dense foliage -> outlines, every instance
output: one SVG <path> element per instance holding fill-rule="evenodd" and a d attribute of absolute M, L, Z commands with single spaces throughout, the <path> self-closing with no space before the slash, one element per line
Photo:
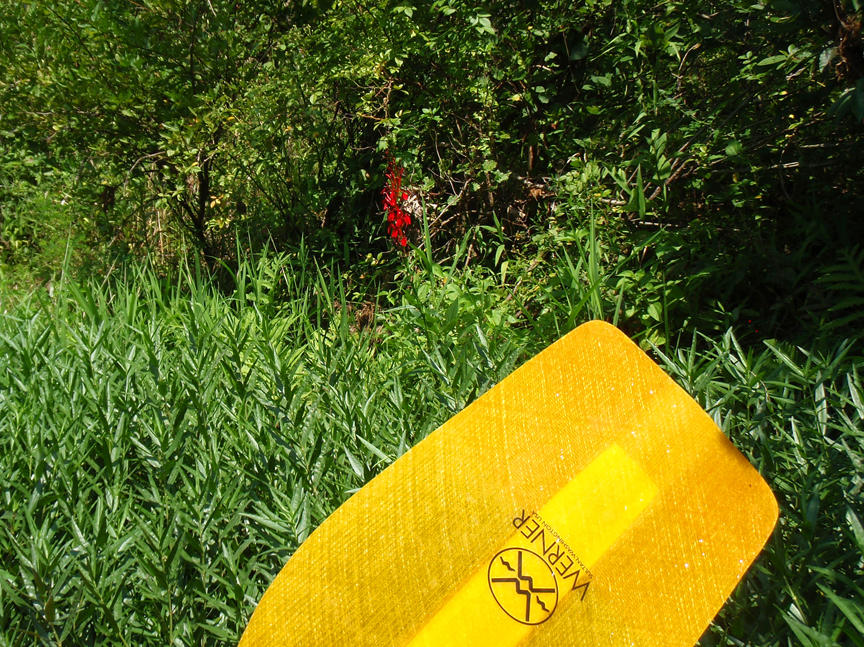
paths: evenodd
<path fill-rule="evenodd" d="M 688 2 L 517 0 L 480 4 L 467 0 L 437 0 L 431 3 L 320 1 L 151 0 L 109 4 L 101 0 L 7 3 L 0 12 L 0 253 L 4 262 L 46 280 L 60 265 L 69 242 L 77 265 L 100 270 L 123 258 L 156 254 L 164 264 L 197 249 L 211 267 L 235 257 L 237 237 L 254 250 L 269 242 L 282 249 L 304 238 L 312 247 L 350 262 L 387 249 L 380 195 L 388 151 L 402 163 L 415 215 L 424 212 L 434 247 L 450 250 L 471 231 L 470 260 L 489 264 L 502 259 L 495 246 L 483 245 L 478 225 L 500 228 L 508 251 L 533 249 L 532 236 L 550 230 L 564 203 L 586 214 L 591 198 L 603 212 L 602 225 L 623 247 L 662 227 L 671 246 L 688 250 L 667 259 L 664 280 L 687 284 L 688 301 L 701 307 L 716 298 L 770 311 L 763 328 L 791 331 L 803 304 L 823 305 L 812 281 L 824 267 L 843 262 L 861 268 L 853 243 L 861 234 L 864 65 L 860 0 Z M 676 290 L 667 297 L 676 324 L 695 314 Z M 807 281 L 795 274 L 809 262 Z M 420 243 L 420 228 L 405 233 Z"/>
<path fill-rule="evenodd" d="M 590 289 L 573 288 L 573 302 L 554 302 L 548 318 L 517 327 L 509 323 L 522 309 L 508 288 L 483 273 L 430 263 L 402 279 L 394 291 L 378 293 L 376 310 L 353 310 L 338 282 L 310 269 L 310 259 L 301 254 L 241 265 L 230 295 L 191 274 L 176 284 L 159 279 L 153 271 L 141 270 L 114 289 L 94 282 L 57 284 L 53 297 L 37 292 L 0 318 L 0 645 L 175 645 L 234 644 L 268 583 L 297 546 L 336 506 L 403 452 L 557 336 L 556 326 L 577 319 L 610 314 L 610 304 L 593 311 Z M 765 551 L 703 639 L 702 645 L 862 645 L 864 541 L 862 491 L 864 396 L 861 347 L 840 342 L 822 350 L 803 349 L 771 339 L 747 351 L 733 330 L 715 339 L 694 335 L 657 359 L 698 400 L 761 471 L 778 497 L 782 518 Z M 568 262 L 563 258 L 546 269 L 566 276 Z"/>
<path fill-rule="evenodd" d="M 28 0 L 0 3 L 0 553 L 0 644 L 220 644 L 235 641 L 263 589 L 300 541 L 353 490 L 540 348 L 589 318 L 606 318 L 638 340 L 711 414 L 768 479 L 780 502 L 781 521 L 765 552 L 701 642 L 705 645 L 864 645 L 864 434 L 861 327 L 864 316 L 864 53 L 862 0 L 584 0 L 436 0 L 419 4 L 404 0 Z"/>

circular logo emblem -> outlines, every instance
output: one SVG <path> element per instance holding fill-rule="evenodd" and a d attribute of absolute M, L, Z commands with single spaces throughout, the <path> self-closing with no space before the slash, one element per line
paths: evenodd
<path fill-rule="evenodd" d="M 489 587 L 494 598 L 501 609 L 514 620 L 527 625 L 538 625 L 548 620 L 557 607 L 558 597 L 557 581 L 552 569 L 542 557 L 528 549 L 520 548 L 507 548 L 497 553 L 490 562 L 487 575 Z"/>

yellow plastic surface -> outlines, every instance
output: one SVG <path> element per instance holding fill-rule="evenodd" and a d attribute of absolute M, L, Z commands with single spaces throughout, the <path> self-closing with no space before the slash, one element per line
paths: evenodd
<path fill-rule="evenodd" d="M 264 594 L 240 642 L 241 647 L 344 645 L 417 647 L 446 646 L 532 647 L 542 645 L 692 647 L 767 540 L 777 518 L 777 505 L 767 485 L 698 405 L 621 332 L 606 323 L 593 322 L 581 326 L 536 356 L 391 465 L 332 514 L 297 551 Z"/>

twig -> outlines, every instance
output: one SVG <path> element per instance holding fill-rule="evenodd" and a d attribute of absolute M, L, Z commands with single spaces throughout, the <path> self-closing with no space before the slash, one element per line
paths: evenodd
<path fill-rule="evenodd" d="M 694 51 L 701 47 L 701 43 L 695 43 L 686 51 L 679 65 L 678 71 L 676 75 L 676 94 L 680 93 L 680 88 L 682 81 L 683 77 L 682 70 L 685 63 L 689 54 Z"/>

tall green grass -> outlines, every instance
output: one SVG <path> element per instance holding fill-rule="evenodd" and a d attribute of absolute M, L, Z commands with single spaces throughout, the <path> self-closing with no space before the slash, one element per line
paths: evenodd
<path fill-rule="evenodd" d="M 420 439 L 560 334 L 591 316 L 617 317 L 624 294 L 600 287 L 621 285 L 622 263 L 605 263 L 593 229 L 552 247 L 541 263 L 514 265 L 513 275 L 416 254 L 393 286 L 367 290 L 361 303 L 334 270 L 316 266 L 304 251 L 240 264 L 226 293 L 191 268 L 170 282 L 144 267 L 110 282 L 58 282 L 52 294 L 37 292 L 16 301 L 0 317 L 0 645 L 227 645 L 237 640 L 265 587 L 298 545 L 341 502 Z M 781 522 L 767 549 L 701 643 L 708 645 L 864 645 L 862 465 L 864 458 L 864 392 L 860 346 L 837 340 L 812 351 L 770 341 L 745 349 L 731 330 L 724 335 L 697 336 L 653 350 L 664 367 L 701 402 L 769 480 L 781 503 Z"/>
<path fill-rule="evenodd" d="M 864 646 L 864 461 L 864 366 L 859 345 L 842 340 L 816 351 L 765 340 L 759 349 L 744 349 L 731 331 L 716 340 L 694 335 L 692 342 L 660 357 L 664 368 L 714 416 L 715 422 L 750 459 L 770 484 L 781 506 L 779 523 L 763 554 L 703 640 L 703 645 L 803 645 L 807 647 L 842 645 Z"/>
<path fill-rule="evenodd" d="M 0 645 L 63 644 L 187 645 L 235 641 L 268 582 L 306 535 L 352 492 L 469 400 L 512 370 L 516 357 L 511 343 L 493 343 L 460 312 L 458 326 L 451 307 L 436 327 L 437 312 L 422 312 L 411 302 L 396 309 L 394 326 L 372 322 L 360 331 L 336 280 L 327 280 L 305 260 L 270 259 L 238 270 L 233 293 L 227 296 L 190 271 L 177 283 L 167 283 L 143 269 L 112 286 L 63 284 L 52 297 L 37 293 L 0 317 L 0 469 L 3 499 L 0 526 Z M 438 296 L 424 295 L 417 303 L 441 301 Z M 413 330 L 425 319 L 423 335 Z"/>

